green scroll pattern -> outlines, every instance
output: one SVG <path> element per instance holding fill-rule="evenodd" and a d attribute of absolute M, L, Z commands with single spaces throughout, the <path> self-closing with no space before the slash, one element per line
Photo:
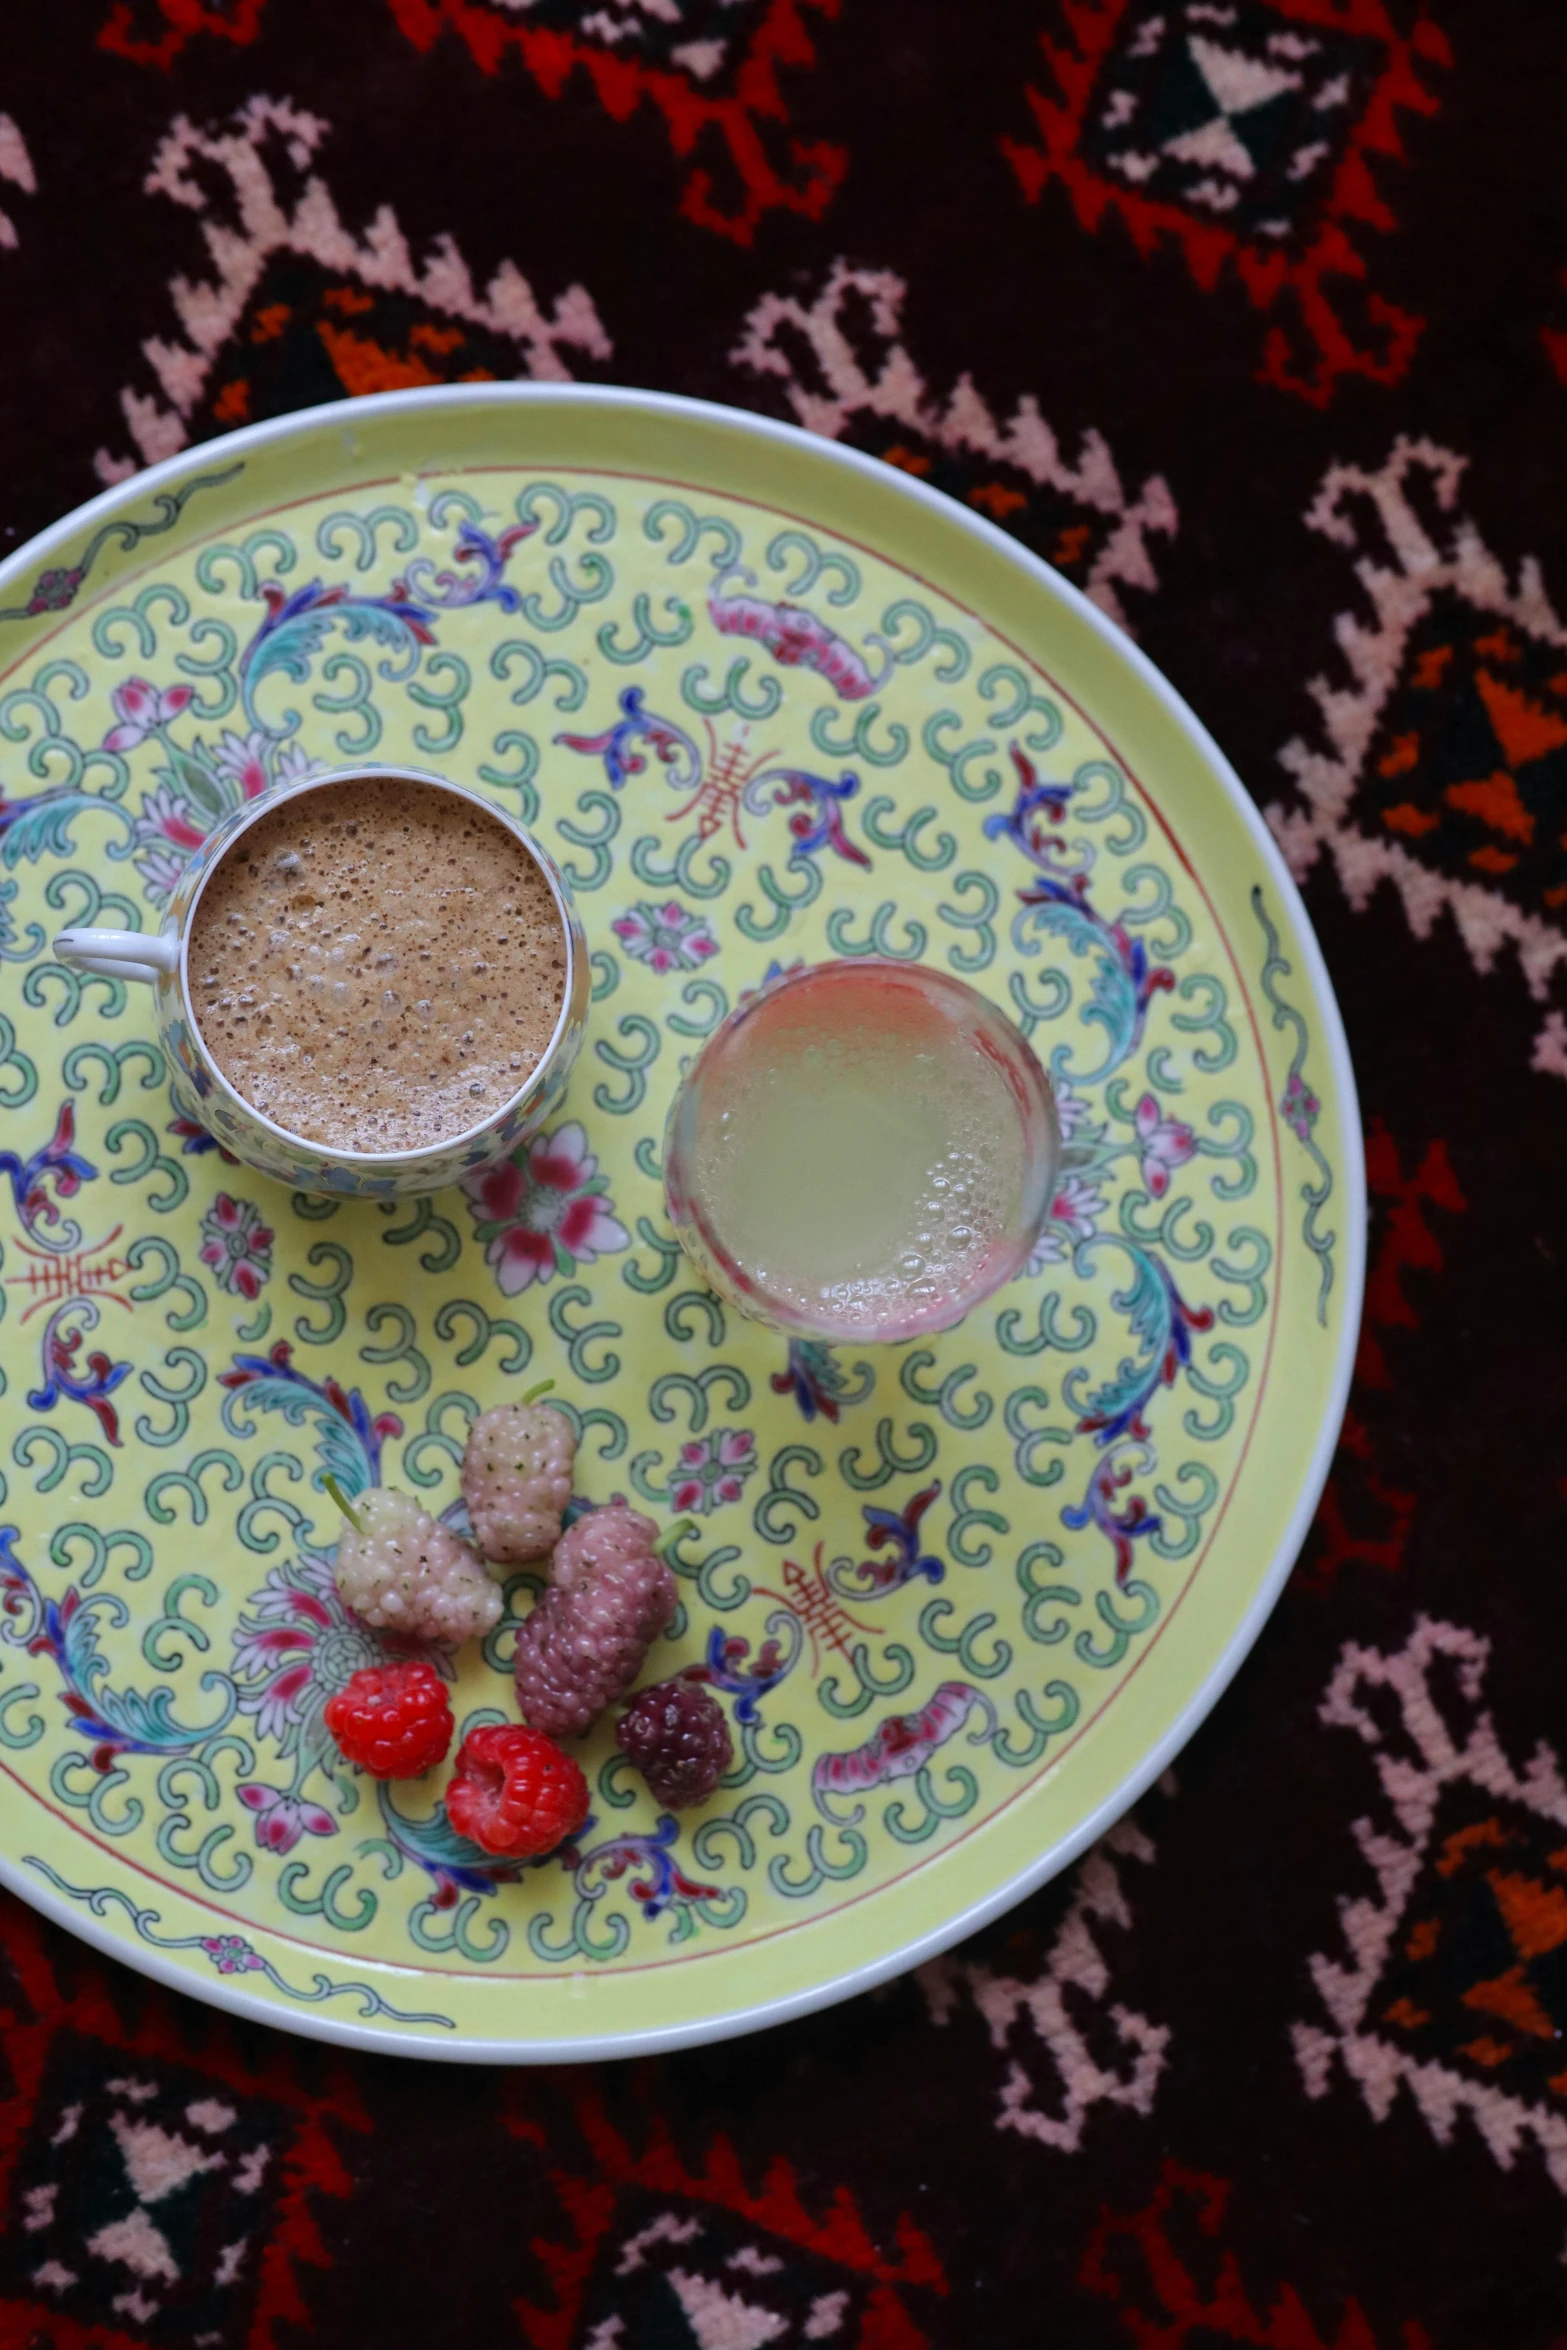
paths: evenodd
<path fill-rule="evenodd" d="M 0 959 L 15 967 L 0 1030 L 0 1314 L 6 1333 L 0 1541 L 0 1743 L 91 1844 L 246 1922 L 172 1935 L 158 1902 L 34 1861 L 57 1899 L 243 1985 L 440 2033 L 448 2015 L 393 2005 L 342 1958 L 482 1974 L 610 1969 L 809 1922 L 978 1829 L 1105 1711 L 1201 1571 L 1256 1417 L 1283 1260 L 1306 1250 L 1326 1325 L 1336 1246 L 1305 993 L 1260 888 L 1261 967 L 1239 966 L 1141 793 L 1080 714 L 970 614 L 827 531 L 667 486 L 517 473 L 330 495 L 180 551 L 180 501 L 152 523 L 175 552 L 91 602 L 83 555 L 69 626 L 0 694 Z M 65 921 L 154 930 L 187 845 L 254 789 L 344 758 L 440 765 L 532 823 L 571 879 L 594 950 L 590 1033 L 565 1106 L 529 1150 L 437 1198 L 342 1204 L 285 1196 L 222 1157 L 169 1084 L 143 995 L 60 966 L 47 943 Z M 1027 1274 L 954 1331 L 894 1349 L 785 1344 L 709 1296 L 672 1240 L 658 1175 L 670 1096 L 706 1035 L 774 970 L 830 955 L 945 965 L 1011 1012 L 1054 1074 L 1065 1139 L 1055 1198 Z M 701 1813 L 662 1815 L 601 1726 L 583 1745 L 594 1816 L 569 1847 L 529 1869 L 479 1851 L 445 1817 L 443 1780 L 379 1788 L 343 1763 L 323 1725 L 328 1696 L 385 1649 L 335 1593 L 336 1504 L 385 1478 L 459 1523 L 462 1449 L 474 1417 L 546 1377 L 575 1433 L 577 1506 L 624 1498 L 687 1527 L 671 1549 L 682 1607 L 648 1674 L 697 1673 L 729 1714 L 735 1759 Z M 497 1631 L 453 1667 L 458 1724 L 516 1717 L 508 1659 L 543 1570 L 512 1570 Z M 1279 1128 L 1310 1164 L 1293 1232 L 1270 1209 Z M 283 1969 L 254 1946 L 268 1927 L 323 1951 L 321 1971 Z M 1275 1081 L 1254 1046 L 1252 984 L 1290 1059 Z"/>

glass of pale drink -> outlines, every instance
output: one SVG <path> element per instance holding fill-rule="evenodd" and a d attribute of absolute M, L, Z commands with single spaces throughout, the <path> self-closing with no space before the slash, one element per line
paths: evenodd
<path fill-rule="evenodd" d="M 738 1006 L 708 1042 L 683 1083 L 671 1111 L 663 1154 L 667 1203 L 679 1240 L 711 1286 L 744 1314 L 794 1335 L 824 1340 L 899 1341 L 949 1327 L 1024 1266 L 1054 1194 L 1061 1138 L 1050 1083 L 1025 1038 L 995 1006 L 967 984 L 927 966 L 862 958 L 806 968 L 778 979 Z"/>

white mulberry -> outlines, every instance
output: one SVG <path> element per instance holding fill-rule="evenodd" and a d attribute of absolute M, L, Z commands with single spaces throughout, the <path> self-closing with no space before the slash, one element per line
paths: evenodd
<path fill-rule="evenodd" d="M 372 1627 L 458 1644 L 492 1629 L 502 1610 L 501 1594 L 470 1547 L 408 1495 L 396 1489 L 375 1487 L 357 1496 L 352 1506 L 360 1525 L 346 1525 L 338 1545 L 334 1571 L 338 1589 L 346 1605 Z"/>
<path fill-rule="evenodd" d="M 518 1403 L 498 1405 L 480 1414 L 471 1427 L 462 1463 L 462 1488 L 477 1547 L 486 1559 L 511 1565 L 545 1556 L 561 1539 L 561 1517 L 570 1497 L 577 1436 L 567 1417 L 549 1405 Z"/>

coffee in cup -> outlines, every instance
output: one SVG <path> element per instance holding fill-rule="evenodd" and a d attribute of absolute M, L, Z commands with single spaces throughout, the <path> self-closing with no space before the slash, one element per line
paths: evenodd
<path fill-rule="evenodd" d="M 266 813 L 234 844 L 208 880 L 193 917 L 188 960 L 191 1000 L 203 1041 L 232 1088 L 273 1123 L 312 1142 L 377 1154 L 431 1147 L 483 1125 L 524 1085 L 555 1034 L 565 987 L 567 944 L 564 924 L 543 871 L 518 836 L 476 803 L 411 782 L 369 777 L 286 800 Z"/>
<path fill-rule="evenodd" d="M 229 813 L 198 848 L 174 886 L 158 930 L 67 929 L 54 940 L 60 960 L 117 981 L 140 980 L 152 986 L 160 1040 L 177 1081 L 195 1095 L 196 1115 L 227 1152 L 298 1190 L 379 1199 L 435 1190 L 525 1146 L 557 1110 L 583 1039 L 591 979 L 587 945 L 564 877 L 533 835 L 475 790 L 417 769 L 374 766 L 307 775 Z"/>

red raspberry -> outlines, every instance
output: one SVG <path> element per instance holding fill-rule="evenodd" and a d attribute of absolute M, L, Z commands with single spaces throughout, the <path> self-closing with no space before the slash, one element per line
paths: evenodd
<path fill-rule="evenodd" d="M 733 1746 L 727 1719 L 707 1690 L 676 1679 L 644 1689 L 632 1700 L 616 1729 L 617 1743 L 644 1778 L 655 1800 L 672 1811 L 706 1802 L 733 1761 Z"/>
<path fill-rule="evenodd" d="M 488 1724 L 472 1731 L 463 1742 L 445 1801 L 450 1825 L 489 1853 L 515 1859 L 544 1855 L 581 1827 L 588 1813 L 589 1791 L 581 1770 L 547 1735 L 524 1726 Z"/>
<path fill-rule="evenodd" d="M 324 1722 L 345 1758 L 378 1780 L 418 1777 L 445 1758 L 455 1726 L 446 1687 L 429 1662 L 417 1659 L 358 1671 L 324 1706 Z"/>

